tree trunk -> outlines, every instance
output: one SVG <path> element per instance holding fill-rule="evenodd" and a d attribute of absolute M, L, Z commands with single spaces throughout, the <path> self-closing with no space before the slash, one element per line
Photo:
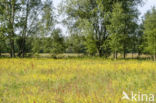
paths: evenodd
<path fill-rule="evenodd" d="M 97 43 L 97 48 L 98 56 L 101 57 L 103 56 L 102 49 L 101 50 L 100 45 L 101 44 Z"/>
<path fill-rule="evenodd" d="M 25 54 L 24 50 L 25 51 L 23 48 L 22 53 L 22 58 L 24 58 Z"/>
<path fill-rule="evenodd" d="M 114 59 L 117 60 L 117 52 L 115 50 L 114 55 Z"/>
<path fill-rule="evenodd" d="M 102 50 L 100 49 L 98 49 L 99 56 L 102 57 L 103 55 Z"/>
<path fill-rule="evenodd" d="M 15 55 L 14 44 L 14 40 L 11 40 L 11 50 L 12 56 L 14 59 Z"/>
<path fill-rule="evenodd" d="M 15 9 L 15 1 L 12 1 L 10 0 L 10 5 L 11 9 L 10 16 L 10 21 L 9 19 L 11 27 L 10 38 L 11 52 L 10 56 L 13 57 L 15 57 L 15 53 L 14 44 L 14 23 Z"/>
<path fill-rule="evenodd" d="M 115 56 L 116 56 L 115 58 L 117 61 L 118 56 L 117 58 L 118 53 L 116 51 Z"/>
<path fill-rule="evenodd" d="M 27 2 L 26 11 L 25 24 L 23 31 L 23 36 L 22 34 L 23 39 L 23 43 L 21 44 L 23 45 L 22 50 L 22 56 L 24 59 L 25 53 L 25 48 L 26 44 L 25 46 L 26 41 L 26 37 L 27 27 L 28 19 L 29 9 L 29 5 L 30 1 L 28 0 Z"/>
<path fill-rule="evenodd" d="M 10 49 L 10 56 L 12 59 L 12 53 Z"/>
<path fill-rule="evenodd" d="M 10 57 L 12 58 L 13 57 L 14 59 L 15 55 L 14 44 L 14 39 L 13 41 L 10 37 L 10 43 L 11 47 L 10 52 Z"/>
<path fill-rule="evenodd" d="M 132 52 L 132 60 L 133 58 L 133 50 Z"/>
<path fill-rule="evenodd" d="M 156 60 L 156 49 L 155 49 L 153 57 L 154 59 L 155 62 Z"/>
<path fill-rule="evenodd" d="M 1 51 L 1 47 L 0 50 L 0 58 L 2 56 Z"/>
<path fill-rule="evenodd" d="M 155 36 L 154 49 L 154 61 L 156 61 L 156 36 Z"/>
<path fill-rule="evenodd" d="M 154 57 L 154 61 L 156 61 L 156 54 L 154 54 L 153 59 Z"/>
<path fill-rule="evenodd" d="M 22 51 L 20 50 L 17 55 L 19 57 L 21 57 Z"/>
<path fill-rule="evenodd" d="M 20 56 L 21 56 L 22 53 L 22 58 L 24 58 L 25 54 L 25 36 L 23 36 L 22 43 L 22 48 Z"/>
<path fill-rule="evenodd" d="M 138 57 L 136 58 L 140 58 L 141 53 L 142 52 L 138 51 Z"/>
<path fill-rule="evenodd" d="M 126 58 L 126 50 L 124 50 L 123 57 L 125 60 Z"/>

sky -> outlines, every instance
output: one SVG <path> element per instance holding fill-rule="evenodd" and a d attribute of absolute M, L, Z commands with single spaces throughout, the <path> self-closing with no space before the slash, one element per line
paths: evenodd
<path fill-rule="evenodd" d="M 140 17 L 141 17 L 149 10 L 154 6 L 156 7 L 156 0 L 144 0 L 144 2 L 143 6 L 139 6 L 138 8 L 141 14 Z"/>
<path fill-rule="evenodd" d="M 148 10 L 150 10 L 154 5 L 156 8 L 156 0 L 144 0 L 144 4 L 143 5 L 138 7 L 140 14 L 139 18 L 141 19 Z M 56 26 L 59 27 L 63 30 L 63 34 L 66 34 L 67 30 L 63 25 L 59 24 Z M 57 7 L 62 0 L 53 0 L 54 6 L 56 9 Z"/>

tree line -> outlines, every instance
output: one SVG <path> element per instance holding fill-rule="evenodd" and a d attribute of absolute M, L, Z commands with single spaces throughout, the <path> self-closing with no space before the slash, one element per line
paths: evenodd
<path fill-rule="evenodd" d="M 150 54 L 155 61 L 156 59 L 156 10 L 154 7 L 149 11 L 145 15 L 141 23 L 137 21 L 139 20 L 139 15 L 138 6 L 143 4 L 142 0 L 66 0 L 62 1 L 57 9 L 60 15 L 62 15 L 62 19 L 61 23 L 68 27 L 69 36 L 64 36 L 61 29 L 55 26 L 59 23 L 52 0 L 0 0 L 0 53 L 10 53 L 10 57 L 25 57 L 29 53 L 33 54 L 38 53 L 49 53 L 53 54 L 66 53 L 83 53 L 86 55 L 95 56 L 97 55 L 101 57 L 108 57 L 112 54 L 114 55 L 114 59 L 118 59 L 118 54 L 122 54 L 125 59 L 127 53 L 138 53 L 138 57 L 142 54 Z"/>

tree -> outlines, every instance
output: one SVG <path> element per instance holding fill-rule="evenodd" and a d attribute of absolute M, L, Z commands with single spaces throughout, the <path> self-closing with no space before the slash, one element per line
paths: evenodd
<path fill-rule="evenodd" d="M 122 36 L 124 29 L 124 25 L 125 27 L 124 22 L 124 14 L 121 3 L 116 3 L 115 5 L 114 3 L 113 11 L 111 15 L 110 24 L 111 22 L 111 24 L 107 26 L 108 30 L 108 31 L 110 34 L 110 39 L 109 44 L 110 42 L 110 47 L 112 51 L 114 54 L 114 58 L 117 59 L 117 53 L 120 52 L 121 48 L 121 42 Z"/>
<path fill-rule="evenodd" d="M 52 39 L 50 37 L 54 30 L 55 26 L 55 24 L 56 20 L 54 19 L 55 15 L 53 9 L 54 9 L 52 0 L 44 0 L 42 4 L 42 5 L 39 6 L 41 10 L 39 15 L 40 19 L 39 18 L 38 22 L 35 23 L 35 26 L 33 23 L 34 28 L 31 30 L 35 29 L 35 30 L 33 33 L 32 31 L 33 41 L 34 39 L 33 44 L 33 51 L 35 54 L 35 52 L 39 53 L 42 48 L 43 53 L 44 52 L 48 52 L 48 54 L 51 50 L 52 46 Z M 34 17 L 36 17 L 35 14 Z M 39 48 L 39 49 L 36 48 L 40 47 Z M 37 11 L 39 10 L 34 10 Z"/>
<path fill-rule="evenodd" d="M 52 34 L 51 36 L 52 38 L 52 42 L 51 46 L 52 44 L 51 52 L 53 55 L 60 54 L 58 53 L 63 53 L 65 50 L 64 39 L 61 33 L 61 30 L 59 29 L 55 29 Z"/>
<path fill-rule="evenodd" d="M 3 27 L 0 27 L 0 57 L 1 55 L 1 54 L 5 48 L 5 36 L 3 34 L 4 30 Z"/>
<path fill-rule="evenodd" d="M 109 10 L 109 6 L 107 0 L 104 0 L 104 2 L 105 6 L 103 6 L 104 8 L 101 7 L 100 3 L 103 4 L 99 1 L 101 0 L 94 1 L 96 0 L 67 0 L 66 2 L 67 4 L 65 6 L 65 12 L 66 12 L 68 16 L 67 21 L 68 26 L 74 30 L 72 31 L 76 31 L 77 30 L 80 34 L 84 31 L 88 31 L 84 29 L 86 25 L 83 23 L 89 23 L 89 24 L 92 28 L 93 34 L 92 32 L 93 36 L 92 37 L 94 38 L 95 42 L 94 42 L 96 46 L 96 50 L 98 51 L 99 56 L 103 56 L 103 50 L 102 46 L 104 41 L 106 40 L 108 35 L 106 31 L 106 29 L 107 19 L 104 20 L 104 17 L 108 14 L 104 12 L 107 12 Z M 92 35 L 88 33 L 87 33 L 86 35 Z"/>
<path fill-rule="evenodd" d="M 20 5 L 20 10 L 19 10 L 17 15 L 18 21 L 19 19 L 18 25 L 17 23 L 19 34 L 17 35 L 20 35 L 18 42 L 20 42 L 17 44 L 21 44 L 19 46 L 18 56 L 21 57 L 21 54 L 23 58 L 24 57 L 26 50 L 27 47 L 26 47 L 28 35 L 30 38 L 30 36 L 35 34 L 36 33 L 38 28 L 39 28 L 38 26 L 39 20 L 40 22 L 39 16 L 41 16 L 41 14 L 43 6 L 41 0 L 21 0 L 19 1 Z M 21 13 L 23 15 L 18 15 L 19 14 Z"/>
<path fill-rule="evenodd" d="M 0 18 L 1 16 L 0 21 L 0 57 L 1 55 L 1 54 L 5 46 L 4 47 L 5 43 L 5 37 L 4 32 L 5 34 L 5 28 L 3 23 L 5 22 L 1 22 L 5 19 L 1 17 L 3 16 L 2 15 L 4 14 L 4 9 L 5 9 L 4 5 L 0 4 Z M 1 0 L 0 0 L 1 3 L 3 1 Z"/>
<path fill-rule="evenodd" d="M 96 46 L 96 41 L 94 39 L 93 35 L 89 34 L 90 35 L 87 35 L 85 44 L 87 49 L 87 53 L 92 56 L 94 56 L 95 55 L 97 51 Z"/>
<path fill-rule="evenodd" d="M 67 37 L 65 43 L 66 41 L 66 48 L 67 46 L 66 52 L 71 53 L 85 53 L 85 45 L 84 41 L 85 37 L 82 35 L 77 34 L 73 34 Z"/>
<path fill-rule="evenodd" d="M 110 15 L 113 10 L 113 5 L 118 2 L 121 2 L 122 4 L 123 11 L 125 15 L 124 24 L 125 24 L 124 31 L 124 37 L 122 45 L 123 43 L 124 59 L 125 57 L 127 47 L 127 43 L 126 43 L 128 36 L 131 32 L 131 29 L 129 29 L 131 25 L 131 23 L 134 19 L 133 15 L 136 16 L 136 15 L 134 15 L 136 13 L 136 7 L 134 7 L 142 1 L 140 0 L 131 1 L 127 0 L 66 0 L 66 4 L 64 6 L 65 9 L 63 10 L 67 15 L 65 22 L 68 26 L 74 32 L 78 32 L 83 35 L 84 31 L 87 31 L 85 27 L 89 24 L 90 25 L 90 29 L 92 29 L 92 34 L 95 41 L 96 48 L 98 52 L 99 56 L 104 56 L 102 55 L 107 54 L 107 51 L 109 48 L 106 43 L 107 42 L 109 38 L 109 34 L 106 26 L 110 24 L 109 17 L 110 19 Z M 84 34 L 86 35 L 90 34 L 88 33 Z M 108 48 L 103 48 L 103 47 L 107 47 Z"/>
<path fill-rule="evenodd" d="M 10 41 L 9 46 L 10 44 L 10 55 L 11 57 L 15 57 L 15 52 L 18 52 L 18 56 L 23 58 L 26 52 L 29 47 L 30 41 L 29 38 L 33 37 L 34 39 L 35 37 L 40 38 L 46 36 L 50 36 L 52 29 L 51 27 L 53 26 L 53 15 L 54 15 L 53 11 L 52 0 L 43 0 L 45 1 L 39 0 L 0 0 L 0 27 L 3 27 L 4 30 L 3 35 L 7 38 L 5 39 Z"/>
<path fill-rule="evenodd" d="M 17 2 L 17 0 L 1 0 L 1 4 L 2 8 L 1 9 L 2 13 L 1 18 L 2 18 L 1 22 L 3 23 L 1 23 L 5 29 L 5 32 L 2 32 L 7 36 L 7 40 L 8 38 L 10 42 L 10 57 L 15 57 L 15 42 L 14 44 L 15 38 L 15 30 L 14 32 L 15 28 L 15 15 L 17 11 L 19 8 L 18 8 L 19 6 Z"/>
<path fill-rule="evenodd" d="M 144 47 L 144 41 L 145 43 L 144 36 L 144 31 L 143 33 L 144 29 L 143 24 L 140 24 L 137 30 L 137 45 L 136 49 L 137 47 L 138 57 L 141 57 L 139 56 L 143 53 Z"/>
<path fill-rule="evenodd" d="M 128 53 L 130 48 L 133 48 L 134 44 L 135 46 L 134 41 L 131 40 L 135 38 L 132 38 L 136 36 L 137 22 L 138 16 L 138 12 L 137 5 L 141 3 L 142 0 L 138 0 L 132 1 L 131 2 L 127 0 L 126 0 L 122 2 L 122 7 L 124 11 L 124 28 L 123 35 L 121 41 L 123 56 L 125 58 L 126 58 L 126 54 Z"/>
<path fill-rule="evenodd" d="M 146 13 L 145 18 L 144 25 L 145 31 L 144 29 L 145 36 L 147 47 L 145 48 L 147 52 L 148 51 L 151 55 L 152 54 L 155 61 L 156 61 L 156 9 L 154 8 L 152 8 L 152 10 Z"/>
<path fill-rule="evenodd" d="M 38 53 L 40 53 L 40 51 L 42 47 L 41 43 L 42 45 L 42 43 L 40 38 L 33 38 L 32 46 L 33 44 L 32 48 L 32 52 L 33 54 Z"/>

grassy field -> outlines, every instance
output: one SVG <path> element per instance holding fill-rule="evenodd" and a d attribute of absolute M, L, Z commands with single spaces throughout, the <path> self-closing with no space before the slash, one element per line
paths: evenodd
<path fill-rule="evenodd" d="M 124 90 L 129 96 L 132 91 L 136 93 L 140 92 L 141 93 L 146 93 L 146 94 L 150 93 L 155 94 L 156 92 L 156 63 L 151 61 L 123 60 L 114 61 L 101 59 L 95 58 L 97 59 L 55 59 L 57 60 L 51 59 L 8 59 L 2 59 L 1 57 L 0 62 L 0 103 L 132 103 L 137 101 L 122 100 L 123 92 Z"/>
<path fill-rule="evenodd" d="M 62 54 L 58 54 L 56 57 L 60 59 L 65 58 L 77 58 L 77 57 L 79 58 L 83 57 L 81 58 L 87 57 L 89 56 L 86 56 L 82 53 L 64 53 Z M 131 58 L 135 59 L 139 59 L 138 58 L 142 59 L 146 59 L 147 60 L 151 59 L 151 56 L 146 54 L 141 54 L 139 57 L 137 53 L 131 54 L 132 53 L 127 53 L 126 58 L 127 59 L 133 59 Z M 46 53 L 38 53 L 34 54 L 28 53 L 26 55 L 27 58 L 52 58 L 52 54 Z M 5 58 L 3 57 L 7 58 L 11 56 L 10 55 L 9 53 L 2 53 L 2 57 Z M 123 59 L 123 55 L 118 53 L 118 59 Z M 111 55 L 108 57 L 109 59 L 114 58 L 113 55 Z M 16 54 L 17 56 L 17 53 Z"/>

